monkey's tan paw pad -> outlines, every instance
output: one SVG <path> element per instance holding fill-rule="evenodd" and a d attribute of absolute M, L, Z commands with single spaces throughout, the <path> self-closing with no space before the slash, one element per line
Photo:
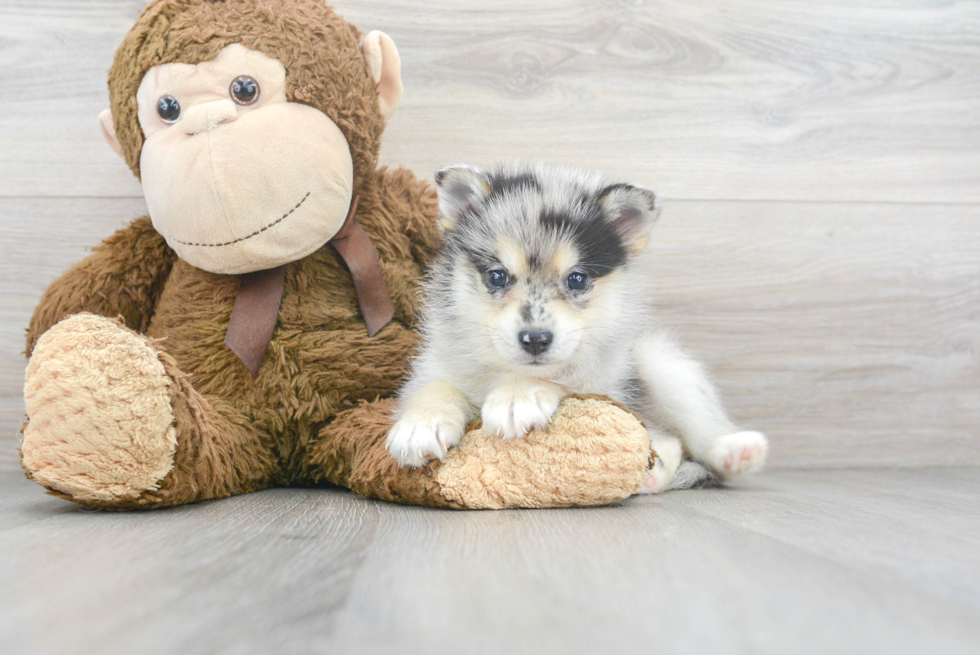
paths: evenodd
<path fill-rule="evenodd" d="M 753 431 L 743 431 L 721 436 L 710 451 L 708 458 L 711 467 L 723 477 L 730 478 L 759 470 L 765 461 L 768 449 L 768 443 L 766 438 L 763 434 Z"/>
<path fill-rule="evenodd" d="M 176 440 L 169 379 L 157 355 L 144 338 L 111 320 L 86 313 L 64 319 L 39 338 L 26 370 L 25 399 L 28 417 L 21 446 L 22 462 L 31 477 L 45 486 L 80 500 L 108 501 L 134 498 L 144 491 L 154 489 L 173 466 Z"/>
<path fill-rule="evenodd" d="M 592 397 L 569 396 L 563 400 L 547 429 L 532 431 L 524 439 L 504 440 L 480 427 L 468 432 L 459 446 L 449 452 L 436 475 L 443 496 L 458 506 L 467 508 L 556 507 L 599 505 L 619 501 L 639 491 L 650 463 L 651 453 L 650 441 L 645 428 L 636 416 L 603 399 Z"/>

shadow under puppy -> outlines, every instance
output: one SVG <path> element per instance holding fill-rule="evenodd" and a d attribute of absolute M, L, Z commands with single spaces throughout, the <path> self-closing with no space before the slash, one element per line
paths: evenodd
<path fill-rule="evenodd" d="M 506 439 L 520 438 L 535 428 L 546 428 L 563 397 L 571 393 L 605 394 L 641 415 L 659 458 L 643 485 L 646 492 L 691 486 L 715 475 L 725 480 L 758 469 L 766 458 L 767 438 L 755 431 L 739 431 L 730 421 L 701 365 L 682 352 L 654 323 L 640 258 L 660 209 L 655 193 L 632 184 L 606 184 L 598 174 L 566 167 L 509 165 L 489 172 L 461 164 L 437 172 L 440 221 L 446 240 L 425 281 L 422 315 L 423 344 L 404 388 L 386 446 L 401 465 L 420 467 L 459 443 L 468 422 L 481 416 L 485 430 Z"/>

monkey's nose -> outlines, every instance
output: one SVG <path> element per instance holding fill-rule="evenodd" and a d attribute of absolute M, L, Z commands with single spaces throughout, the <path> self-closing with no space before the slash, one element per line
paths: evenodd
<path fill-rule="evenodd" d="M 517 334 L 521 345 L 524 350 L 536 356 L 541 354 L 547 350 L 553 340 L 553 335 L 550 331 L 544 330 L 524 330 Z"/>
<path fill-rule="evenodd" d="M 235 103 L 229 98 L 216 101 L 208 102 L 194 105 L 186 109 L 180 121 L 181 128 L 187 135 L 195 135 L 211 129 L 222 123 L 234 120 L 237 116 L 237 109 Z"/>

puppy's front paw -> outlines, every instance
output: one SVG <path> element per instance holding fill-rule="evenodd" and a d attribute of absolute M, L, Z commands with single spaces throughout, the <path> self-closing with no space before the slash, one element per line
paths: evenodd
<path fill-rule="evenodd" d="M 465 430 L 465 417 L 457 417 L 446 413 L 414 411 L 410 411 L 395 423 L 388 434 L 386 446 L 392 457 L 402 466 L 422 467 L 434 459 L 442 460 L 449 449 L 459 443 Z"/>
<path fill-rule="evenodd" d="M 533 380 L 520 380 L 502 385 L 488 395 L 482 408 L 483 429 L 488 433 L 511 439 L 522 437 L 533 429 L 542 429 L 546 428 L 565 394 L 565 390 L 558 385 L 543 381 Z"/>
<path fill-rule="evenodd" d="M 391 456 L 402 466 L 421 467 L 433 459 L 443 459 L 449 449 L 459 443 L 464 433 L 471 407 L 467 399 L 450 383 L 443 381 L 435 381 L 424 386 L 404 401 L 400 417 L 389 431 L 386 446 Z"/>
<path fill-rule="evenodd" d="M 768 451 L 768 443 L 766 438 L 763 434 L 753 431 L 744 431 L 720 436 L 708 454 L 708 464 L 721 476 L 728 479 L 756 471 L 763 465 Z"/>

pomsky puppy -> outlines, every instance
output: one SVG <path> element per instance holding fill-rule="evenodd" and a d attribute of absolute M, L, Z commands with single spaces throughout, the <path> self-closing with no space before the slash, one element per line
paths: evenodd
<path fill-rule="evenodd" d="M 422 346 L 406 383 L 386 445 L 399 464 L 418 467 L 443 456 L 460 441 L 468 421 L 482 416 L 484 429 L 505 439 L 520 438 L 533 429 L 546 427 L 563 397 L 570 393 L 603 393 L 637 412 L 647 425 L 652 444 L 659 457 L 644 483 L 644 492 L 691 486 L 711 477 L 726 479 L 760 468 L 767 453 L 767 438 L 755 431 L 739 431 L 730 421 L 701 365 L 682 352 L 664 332 L 654 327 L 641 255 L 660 209 L 655 193 L 635 185 L 605 182 L 597 174 L 566 167 L 518 164 L 487 171 L 464 165 L 448 167 L 436 173 L 444 245 L 432 265 L 423 287 Z"/>

